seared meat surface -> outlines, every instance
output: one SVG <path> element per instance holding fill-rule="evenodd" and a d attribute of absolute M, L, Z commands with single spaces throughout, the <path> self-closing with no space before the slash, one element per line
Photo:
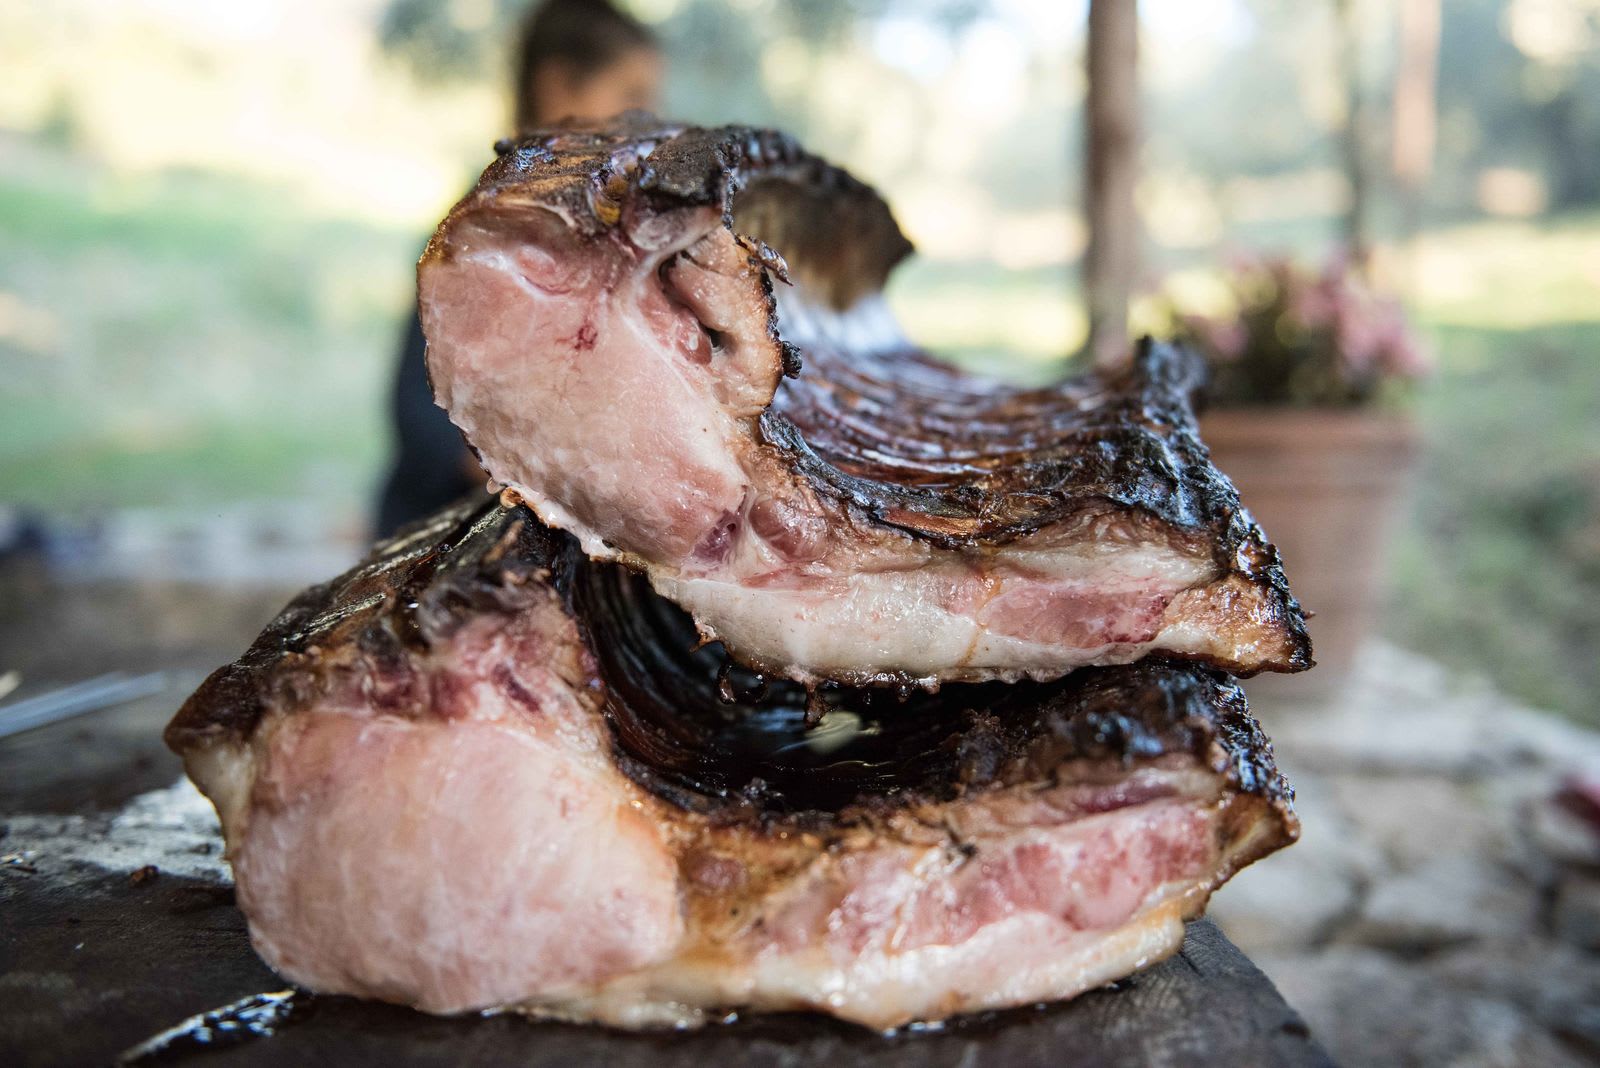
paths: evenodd
<path fill-rule="evenodd" d="M 1212 890 L 1239 868 L 1296 837 L 1289 793 L 1238 688 L 1212 669 L 1170 660 L 1086 670 L 1052 683 L 948 685 L 937 693 L 765 683 L 695 642 L 694 623 L 621 566 L 591 561 L 569 535 L 547 529 L 526 508 L 461 508 L 380 547 L 361 566 L 295 600 L 239 661 L 216 672 L 182 708 L 166 735 L 221 815 L 239 895 L 257 950 L 284 977 L 316 990 L 380 998 L 443 1013 L 503 1006 L 630 1027 L 696 1023 L 730 1009 L 815 1009 L 881 1029 L 966 1011 L 1068 996 L 1127 974 L 1173 951 Z"/>
<path fill-rule="evenodd" d="M 421 307 L 436 395 L 474 447 L 489 474 L 594 557 L 636 568 L 745 665 L 805 682 L 1049 680 L 1082 665 L 1125 663 L 1158 651 L 1245 674 L 1310 666 L 1309 640 L 1274 551 L 1198 441 L 1190 398 L 1200 371 L 1188 353 L 1145 341 L 1122 373 L 1089 373 L 1049 388 L 1025 390 L 955 371 L 906 341 L 880 297 L 888 273 L 910 250 L 885 204 L 870 188 L 769 131 L 669 127 L 639 115 L 604 127 L 563 129 L 510 144 L 441 225 L 419 265 Z"/>

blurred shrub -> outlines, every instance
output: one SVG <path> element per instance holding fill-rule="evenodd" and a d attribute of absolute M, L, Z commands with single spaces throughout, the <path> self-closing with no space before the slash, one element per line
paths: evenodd
<path fill-rule="evenodd" d="M 1206 315 L 1190 309 L 1177 297 L 1168 297 L 1167 310 L 1175 334 L 1198 347 L 1212 365 L 1211 402 L 1220 406 L 1283 406 L 1310 407 L 1359 405 L 1392 395 L 1429 372 L 1431 362 L 1399 302 L 1374 292 L 1352 272 L 1345 257 L 1335 256 L 1317 271 L 1284 256 L 1240 260 L 1223 277 L 1223 307 Z"/>

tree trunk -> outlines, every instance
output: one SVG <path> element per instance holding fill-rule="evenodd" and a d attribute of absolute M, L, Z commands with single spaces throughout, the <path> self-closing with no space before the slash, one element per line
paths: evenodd
<path fill-rule="evenodd" d="M 1343 160 L 1349 191 L 1349 200 L 1344 221 L 1343 238 L 1351 264 L 1360 273 L 1365 273 L 1370 246 L 1366 228 L 1366 206 L 1368 187 L 1365 159 L 1365 121 L 1361 69 L 1361 37 L 1357 0 L 1335 0 L 1339 53 L 1338 66 L 1345 93 L 1345 110 L 1342 141 Z"/>
<path fill-rule="evenodd" d="M 1138 230 L 1134 204 L 1139 138 L 1139 101 L 1137 71 L 1138 18 L 1136 0 L 1091 0 L 1088 10 L 1086 132 L 1086 212 L 1089 234 L 1083 277 L 1089 325 L 1088 350 L 1097 363 L 1108 366 L 1128 359 L 1128 304 L 1137 267 Z"/>
<path fill-rule="evenodd" d="M 1409 242 L 1419 229 L 1425 187 L 1431 174 L 1435 148 L 1437 118 L 1436 89 L 1441 20 L 1441 0 L 1404 0 L 1400 14 L 1400 54 L 1394 94 L 1393 127 L 1393 171 L 1401 193 L 1403 237 Z"/>

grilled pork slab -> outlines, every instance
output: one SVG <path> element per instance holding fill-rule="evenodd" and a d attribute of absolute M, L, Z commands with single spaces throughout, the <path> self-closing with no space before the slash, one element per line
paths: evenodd
<path fill-rule="evenodd" d="M 560 130 L 510 144 L 440 227 L 419 264 L 421 309 L 436 397 L 472 443 L 488 473 L 595 557 L 632 565 L 745 664 L 802 681 L 1050 679 L 1081 665 L 1131 662 L 1156 650 L 1244 673 L 1309 667 L 1311 647 L 1276 556 L 1198 440 L 1189 398 L 1201 371 L 1189 353 L 1146 341 L 1123 373 L 1087 375 L 1031 391 L 960 373 L 907 343 L 880 296 L 889 271 L 911 248 L 873 190 L 770 131 L 665 127 L 638 115 L 606 127 Z"/>
<path fill-rule="evenodd" d="M 696 641 L 692 622 L 622 567 L 590 562 L 570 537 L 544 527 L 527 509 L 452 510 L 293 602 L 238 662 L 215 673 L 177 714 L 166 737 L 220 813 L 241 905 L 262 958 L 287 978 L 312 989 L 396 1001 L 439 1014 L 503 1007 L 624 1026 L 692 1025 L 734 1009 L 817 1010 L 877 1028 L 1072 995 L 1130 973 L 1172 952 L 1213 889 L 1241 867 L 1296 837 L 1290 795 L 1238 688 L 1207 668 L 1162 661 L 1082 671 L 1056 683 L 949 685 L 937 693 L 766 685 Z"/>

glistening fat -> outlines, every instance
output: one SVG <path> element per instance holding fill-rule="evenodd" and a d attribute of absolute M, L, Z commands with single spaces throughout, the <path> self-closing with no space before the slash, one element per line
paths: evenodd
<path fill-rule="evenodd" d="M 967 1011 L 1074 996 L 1171 954 L 1212 890 L 1242 866 L 1292 841 L 1298 832 L 1289 793 L 1237 686 L 1209 668 L 1165 660 L 1083 670 L 1055 683 L 947 685 L 937 694 L 832 689 L 821 726 L 806 727 L 804 693 L 779 683 L 764 697 L 729 706 L 718 693 L 716 654 L 690 648 L 690 621 L 617 565 L 591 562 L 568 535 L 546 529 L 527 509 L 452 509 L 292 603 L 241 659 L 210 677 L 169 726 L 166 738 L 219 811 L 253 944 L 274 970 L 309 989 L 397 1001 L 439 1014 L 497 1007 L 630 1027 L 695 1025 L 731 1009 L 813 1009 L 882 1029 Z"/>
<path fill-rule="evenodd" d="M 1044 388 L 1022 389 L 960 372 L 921 351 L 903 336 L 880 293 L 891 270 L 911 249 L 884 202 L 867 186 L 773 131 L 679 127 L 636 114 L 607 125 L 561 128 L 512 143 L 440 226 L 418 266 L 421 309 L 436 397 L 467 436 L 491 476 L 592 555 L 637 569 L 745 665 L 808 683 L 1056 678 L 1079 666 L 1130 662 L 1157 652 L 1246 673 L 1301 670 L 1312 663 L 1308 637 L 1277 556 L 1197 437 L 1191 398 L 1202 369 L 1186 351 L 1144 341 L 1121 372 L 1089 372 Z"/>

